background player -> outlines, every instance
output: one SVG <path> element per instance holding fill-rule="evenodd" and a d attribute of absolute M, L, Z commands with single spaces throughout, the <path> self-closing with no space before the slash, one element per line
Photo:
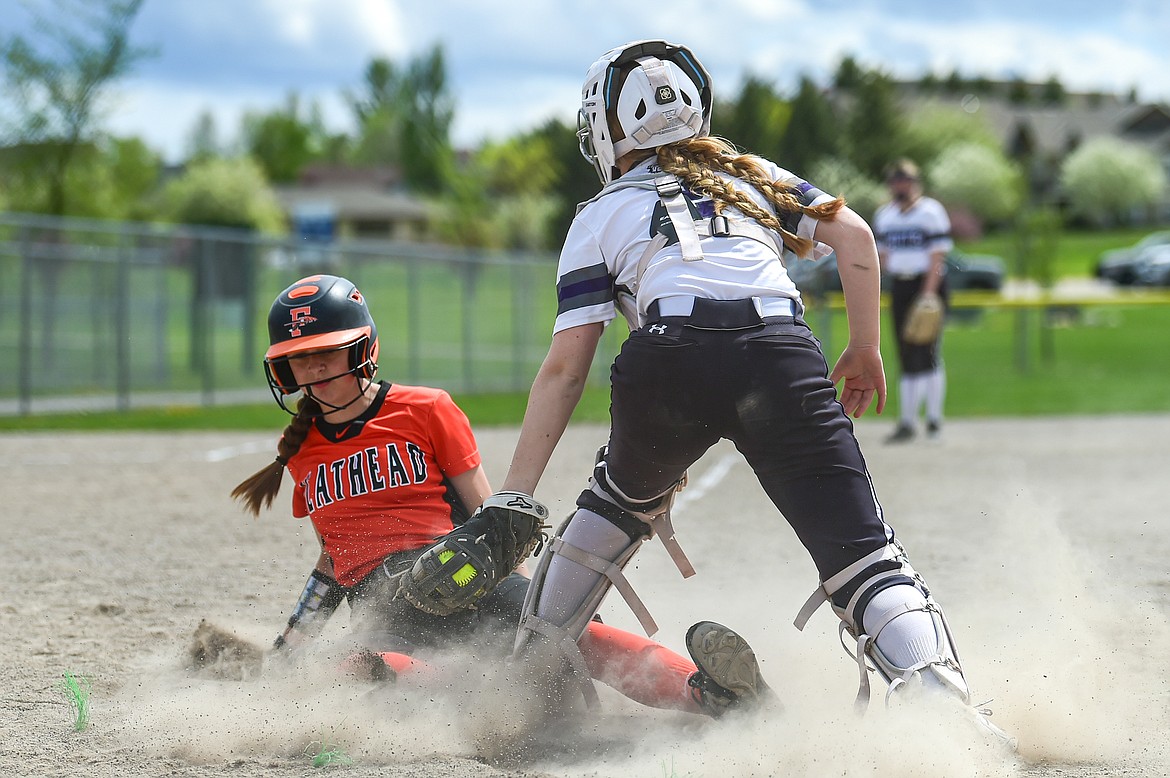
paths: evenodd
<path fill-rule="evenodd" d="M 891 443 L 907 442 L 915 437 L 919 417 L 925 407 L 925 429 L 928 437 L 935 438 L 941 433 L 946 382 L 941 352 L 942 326 L 935 336 L 922 343 L 907 337 L 906 323 L 914 306 L 924 304 L 941 308 L 944 313 L 949 302 L 945 258 L 953 246 L 950 221 L 945 209 L 937 200 L 924 195 L 919 169 L 912 161 L 903 159 L 890 166 L 885 179 L 893 199 L 876 210 L 874 228 L 883 271 L 892 277 L 892 320 L 897 340 L 900 371 L 899 388 L 899 421 L 895 430 L 886 440 Z"/>

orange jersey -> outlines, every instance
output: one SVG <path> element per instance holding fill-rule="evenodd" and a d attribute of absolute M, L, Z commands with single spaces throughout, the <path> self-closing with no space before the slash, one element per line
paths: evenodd
<path fill-rule="evenodd" d="M 377 398 L 359 418 L 339 426 L 317 419 L 296 455 L 286 465 L 294 479 L 293 516 L 310 518 L 333 562 L 335 579 L 344 586 L 353 586 L 373 570 L 389 554 L 423 547 L 453 528 L 453 508 L 448 499 L 458 500 L 446 479 L 463 474 L 482 463 L 467 417 L 446 392 L 439 389 L 383 384 Z"/>

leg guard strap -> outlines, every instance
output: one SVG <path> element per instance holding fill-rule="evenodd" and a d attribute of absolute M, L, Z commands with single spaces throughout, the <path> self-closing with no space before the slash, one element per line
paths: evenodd
<path fill-rule="evenodd" d="M 850 582 L 873 566 L 886 562 L 898 560 L 903 554 L 901 546 L 895 541 L 867 555 L 819 585 L 806 601 L 793 623 L 798 630 L 802 630 L 810 617 L 819 607 Z M 855 589 L 855 597 L 866 589 L 860 586 Z M 851 605 L 856 605 L 854 600 L 843 609 L 848 613 Z M 833 607 L 840 617 L 840 609 Z M 901 567 L 900 562 L 896 567 Z"/>
<path fill-rule="evenodd" d="M 859 666 L 859 690 L 856 702 L 862 709 L 870 699 L 869 670 L 874 669 L 890 684 L 887 697 L 915 676 L 927 671 L 936 686 L 941 686 L 968 702 L 970 697 L 952 634 L 941 609 L 933 599 L 923 579 L 910 564 L 899 544 L 895 541 L 864 557 L 820 585 L 798 614 L 795 624 L 801 630 L 818 606 L 828 600 L 841 621 L 839 634 L 843 644 Z M 927 613 L 935 644 L 935 654 L 904 666 L 893 661 L 879 645 L 879 637 L 896 619 L 915 613 Z M 845 639 L 847 633 L 855 644 L 855 649 L 850 649 Z M 897 587 L 897 593 L 881 594 Z"/>
<path fill-rule="evenodd" d="M 557 653 L 568 661 L 574 678 L 577 682 L 588 707 L 595 709 L 601 704 L 585 659 L 575 639 L 568 630 L 538 617 L 533 614 L 524 616 L 521 626 L 521 630 L 528 630 L 525 645 L 531 640 L 531 634 L 535 633 L 546 637 L 554 647 Z"/>
<path fill-rule="evenodd" d="M 645 606 L 636 595 L 622 571 L 648 536 L 648 532 L 637 538 L 631 537 L 629 543 L 612 562 L 564 541 L 563 536 L 571 521 L 571 517 L 560 526 L 540 557 L 525 599 L 513 653 L 514 657 L 521 658 L 535 635 L 543 635 L 567 659 L 588 704 L 596 703 L 597 694 L 577 643 L 611 586 L 616 586 L 648 632 L 652 634 L 658 629 Z M 550 567 L 557 555 L 600 574 L 598 578 L 573 611 L 556 623 L 539 615 L 541 597 Z"/>
<path fill-rule="evenodd" d="M 558 554 L 574 562 L 603 575 L 609 583 L 604 585 L 606 590 L 610 584 L 616 588 L 639 621 L 648 636 L 652 636 L 658 631 L 658 627 L 645 605 L 634 591 L 632 586 L 624 575 L 623 569 L 640 544 L 633 545 L 617 561 L 612 562 L 567 543 L 559 536 L 550 541 L 551 554 Z M 600 607 L 600 597 L 596 606 Z M 594 614 L 590 613 L 589 618 Z"/>
<path fill-rule="evenodd" d="M 658 536 L 670 557 L 685 579 L 694 576 L 696 571 L 678 542 L 670 517 L 670 511 L 676 496 L 686 485 L 686 475 L 661 494 L 647 500 L 634 500 L 612 483 L 608 476 L 608 467 L 604 458 L 599 458 L 589 487 L 578 500 L 578 505 L 589 508 L 604 516 L 633 536 L 635 532 L 626 526 L 631 518 L 648 526 L 650 534 Z M 605 503 L 606 507 L 596 506 L 592 503 L 597 502 Z M 598 454 L 604 457 L 604 450 Z"/>

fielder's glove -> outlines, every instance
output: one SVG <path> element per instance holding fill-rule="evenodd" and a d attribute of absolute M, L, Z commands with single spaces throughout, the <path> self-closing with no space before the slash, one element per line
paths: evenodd
<path fill-rule="evenodd" d="M 424 549 L 410 570 L 401 575 L 397 594 L 422 611 L 442 616 L 475 608 L 477 602 L 485 597 L 547 538 L 548 509 L 528 495 L 507 491 L 494 494 L 465 522 Z"/>
<path fill-rule="evenodd" d="M 936 293 L 927 293 L 919 296 L 912 305 L 902 333 L 903 338 L 906 342 L 917 345 L 923 345 L 931 343 L 937 339 L 942 329 L 944 313 L 941 298 Z"/>

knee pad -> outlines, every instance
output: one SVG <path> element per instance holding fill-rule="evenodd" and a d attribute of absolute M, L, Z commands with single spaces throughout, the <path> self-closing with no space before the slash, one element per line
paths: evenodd
<path fill-rule="evenodd" d="M 893 542 L 864 557 L 822 583 L 805 604 L 794 623 L 800 630 L 820 604 L 827 600 L 840 620 L 842 643 L 858 663 L 860 680 L 857 702 L 861 707 L 869 700 L 868 670 L 876 670 L 889 685 L 887 699 L 903 685 L 918 676 L 924 683 L 945 689 L 968 703 L 970 695 L 951 632 L 941 609 L 932 597 L 923 579 L 911 565 L 899 543 Z M 856 644 L 851 648 L 843 641 L 846 632 Z"/>
<path fill-rule="evenodd" d="M 658 515 L 668 511 L 672 504 L 675 495 L 685 481 L 685 476 L 662 493 L 646 499 L 633 499 L 615 485 L 610 477 L 608 463 L 606 459 L 607 447 L 602 447 L 598 453 L 588 491 L 591 491 L 602 499 L 614 505 L 634 518 L 648 524 Z"/>
<path fill-rule="evenodd" d="M 603 446 L 598 452 L 593 474 L 589 487 L 578 500 L 578 505 L 597 511 L 631 534 L 636 534 L 640 532 L 632 522 L 640 522 L 649 526 L 650 534 L 659 537 L 671 558 L 685 579 L 693 576 L 696 572 L 676 538 L 670 515 L 670 511 L 676 496 L 686 485 L 687 476 L 685 471 L 681 478 L 660 494 L 643 500 L 631 498 L 615 485 L 610 477 L 607 459 L 607 447 Z M 600 503 L 593 500 L 589 494 L 601 499 Z"/>

